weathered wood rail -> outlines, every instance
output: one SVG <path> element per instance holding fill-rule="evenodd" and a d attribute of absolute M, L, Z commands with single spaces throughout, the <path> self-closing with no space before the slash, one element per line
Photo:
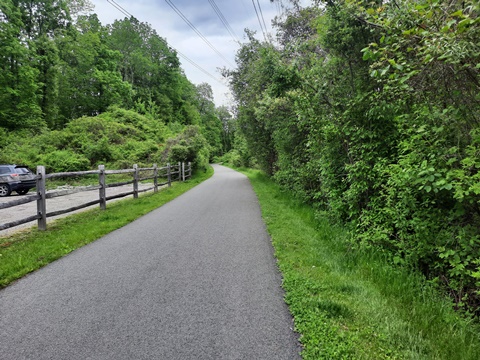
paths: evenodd
<path fill-rule="evenodd" d="M 191 164 L 180 163 L 173 165 L 167 164 L 167 166 L 158 168 L 156 164 L 149 168 L 140 168 L 134 164 L 132 169 L 112 170 L 106 170 L 104 165 L 100 165 L 98 170 L 56 173 L 46 174 L 44 166 L 37 166 L 36 195 L 31 195 L 3 203 L 0 203 L 0 209 L 5 209 L 35 201 L 37 202 L 37 214 L 15 221 L 3 224 L 0 224 L 0 230 L 4 230 L 30 222 L 37 220 L 38 230 L 46 230 L 47 226 L 47 218 L 64 214 L 99 204 L 101 210 L 105 210 L 107 202 L 111 200 L 131 195 L 135 198 L 138 198 L 139 193 L 150 191 L 158 192 L 159 187 L 166 186 L 171 186 L 172 181 L 184 181 L 192 176 L 192 168 Z M 47 199 L 63 196 L 85 191 L 99 191 L 99 199 L 61 210 L 51 212 L 47 212 Z M 72 189 L 60 190 L 46 193 L 46 179 L 86 176 L 87 175 L 98 175 L 98 185 L 76 187 Z M 107 175 L 113 175 L 115 174 L 132 174 L 133 180 L 113 183 L 107 183 Z M 122 193 L 110 196 L 106 196 L 106 189 L 121 186 L 128 185 L 133 184 L 132 191 Z M 153 186 L 151 187 L 139 190 L 139 183 L 147 180 L 153 180 Z M 159 183 L 159 179 L 166 181 Z"/>

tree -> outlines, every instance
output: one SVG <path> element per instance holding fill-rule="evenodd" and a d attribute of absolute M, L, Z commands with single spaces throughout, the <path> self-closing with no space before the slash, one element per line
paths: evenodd
<path fill-rule="evenodd" d="M 22 29 L 22 35 L 28 40 L 27 45 L 30 51 L 30 55 L 34 57 L 33 64 L 38 71 L 37 80 L 39 87 L 39 105 L 41 109 L 43 118 L 50 127 L 54 127 L 57 121 L 58 111 L 58 61 L 59 63 L 58 51 L 54 38 L 61 36 L 62 31 L 66 30 L 71 24 L 70 14 L 67 0 L 34 0 L 32 1 L 16 1 L 16 6 L 20 12 L 23 24 Z"/>
<path fill-rule="evenodd" d="M 196 91 L 197 95 L 196 102 L 200 117 L 200 122 L 203 134 L 211 147 L 211 157 L 221 155 L 222 151 L 222 143 L 221 139 L 222 129 L 222 124 L 215 111 L 215 106 L 213 100 L 213 91 L 211 87 L 208 83 L 202 83 L 196 86 Z"/>
<path fill-rule="evenodd" d="M 224 154 L 232 150 L 236 131 L 236 123 L 230 110 L 225 106 L 221 106 L 216 108 L 216 115 L 221 122 L 222 126 L 221 139 L 222 137 L 222 153 Z"/>
<path fill-rule="evenodd" d="M 122 56 L 119 66 L 123 81 L 130 83 L 134 92 L 134 102 L 142 102 L 146 104 L 151 101 L 158 106 L 165 122 L 173 121 L 173 113 L 180 112 L 183 104 L 184 79 L 179 67 L 180 63 L 175 52 L 170 49 L 165 39 L 161 38 L 149 24 L 140 22 L 134 18 L 116 21 L 109 28 L 108 44 L 110 48 L 120 52 Z"/>
<path fill-rule="evenodd" d="M 480 22 L 478 1 L 431 0 L 407 1 L 348 1 L 338 0 L 303 9 L 296 0 L 292 9 L 275 22 L 279 30 L 278 45 L 262 44 L 250 36 L 237 55 L 238 69 L 229 72 L 232 91 L 236 99 L 239 128 L 260 165 L 280 183 L 337 220 L 350 222 L 355 232 L 353 246 L 377 248 L 395 263 L 418 268 L 429 278 L 443 284 L 453 296 L 457 306 L 479 315 L 480 241 L 480 163 L 477 158 L 480 151 L 480 87 L 479 46 Z"/>
<path fill-rule="evenodd" d="M 400 1 L 380 7 L 366 6 L 358 10 L 359 16 L 380 33 L 379 39 L 364 49 L 364 59 L 370 63 L 370 75 L 380 90 L 375 98 L 397 105 L 403 111 L 396 119 L 398 158 L 383 170 L 384 185 L 373 211 L 365 213 L 360 226 L 365 233 L 363 240 L 389 248 L 403 262 L 416 264 L 430 277 L 444 283 L 455 298 L 457 307 L 479 313 L 480 297 L 477 290 L 479 285 L 480 218 L 479 193 L 475 184 L 479 180 L 478 164 L 480 112 L 480 66 L 480 55 L 478 41 L 480 34 L 479 5 L 477 1 L 421 1 L 414 2 Z M 376 228 L 379 234 L 372 234 L 371 228 Z"/>
<path fill-rule="evenodd" d="M 132 100 L 131 85 L 123 81 L 120 73 L 117 69 L 122 56 L 120 52 L 109 49 L 107 45 L 107 29 L 102 26 L 95 14 L 88 16 L 80 16 L 77 21 L 77 29 L 72 27 L 65 35 L 57 39 L 57 45 L 59 49 L 61 59 L 59 67 L 61 75 L 59 81 L 59 98 L 60 116 L 58 125 L 62 125 L 73 119 L 83 116 L 93 116 L 106 111 L 109 106 L 117 104 L 127 107 L 132 106 Z"/>
<path fill-rule="evenodd" d="M 266 68 L 256 65 L 261 65 L 262 61 L 262 51 L 271 51 L 271 45 L 261 43 L 256 39 L 253 32 L 247 31 L 248 43 L 242 45 L 236 56 L 237 70 L 224 70 L 224 76 L 228 77 L 230 81 L 230 86 L 237 101 L 236 115 L 238 123 L 238 128 L 244 136 L 253 154 L 262 168 L 269 174 L 274 174 L 277 155 L 273 142 L 271 130 L 263 119 L 255 116 L 255 106 L 257 102 L 261 97 L 267 86 L 271 81 L 271 69 Z"/>
<path fill-rule="evenodd" d="M 28 46 L 29 41 L 22 38 L 22 30 L 24 26 L 22 20 L 22 14 L 20 8 L 10 0 L 0 3 L 0 127 L 4 127 L 11 130 L 15 129 L 30 128 L 40 128 L 45 125 L 41 118 L 41 110 L 39 104 L 37 78 L 39 71 L 34 67 L 35 63 L 32 61 L 31 52 Z"/>

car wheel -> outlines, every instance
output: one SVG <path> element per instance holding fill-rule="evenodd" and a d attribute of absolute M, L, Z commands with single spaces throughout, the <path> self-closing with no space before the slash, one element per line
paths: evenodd
<path fill-rule="evenodd" d="M 11 194 L 11 190 L 9 185 L 7 184 L 0 184 L 0 197 L 4 197 L 7 196 Z"/>
<path fill-rule="evenodd" d="M 24 195 L 28 193 L 29 189 L 20 189 L 15 191 L 20 195 Z"/>

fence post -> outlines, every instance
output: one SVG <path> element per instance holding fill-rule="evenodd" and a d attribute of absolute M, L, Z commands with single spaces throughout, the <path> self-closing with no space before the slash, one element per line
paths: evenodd
<path fill-rule="evenodd" d="M 184 183 L 185 179 L 185 164 L 186 163 L 182 162 L 182 180 Z"/>
<path fill-rule="evenodd" d="M 138 185 L 139 173 L 138 166 L 139 165 L 135 164 L 133 166 L 134 173 L 133 188 L 133 196 L 136 200 L 138 197 Z"/>
<path fill-rule="evenodd" d="M 37 201 L 37 214 L 39 217 L 37 221 L 38 229 L 43 231 L 47 229 L 46 216 L 46 191 L 45 176 L 46 174 L 44 166 L 37 166 L 37 178 L 36 183 L 37 193 L 39 197 Z"/>
<path fill-rule="evenodd" d="M 170 163 L 167 163 L 167 175 L 168 187 L 171 187 L 171 167 Z"/>
<path fill-rule="evenodd" d="M 157 164 L 153 164 L 154 172 L 154 192 L 158 192 L 158 171 Z"/>
<path fill-rule="evenodd" d="M 99 191 L 100 209 L 102 210 L 106 210 L 106 184 L 105 167 L 104 165 L 100 165 L 98 166 L 99 172 L 99 183 L 100 187 Z"/>
<path fill-rule="evenodd" d="M 179 162 L 178 165 L 178 172 L 179 176 L 178 177 L 178 181 L 181 181 L 182 177 L 181 164 L 181 162 Z"/>
<path fill-rule="evenodd" d="M 191 162 L 188 163 L 189 173 L 189 177 L 191 180 L 192 174 L 192 166 Z"/>

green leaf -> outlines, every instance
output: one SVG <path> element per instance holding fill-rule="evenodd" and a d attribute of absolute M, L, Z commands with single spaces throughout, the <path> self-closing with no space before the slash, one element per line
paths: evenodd
<path fill-rule="evenodd" d="M 450 15 L 452 17 L 458 17 L 463 16 L 463 10 L 459 10 L 455 12 Z"/>
<path fill-rule="evenodd" d="M 363 55 L 362 59 L 364 60 L 368 60 L 372 58 L 372 53 L 368 47 L 363 49 L 362 48 Z"/>

